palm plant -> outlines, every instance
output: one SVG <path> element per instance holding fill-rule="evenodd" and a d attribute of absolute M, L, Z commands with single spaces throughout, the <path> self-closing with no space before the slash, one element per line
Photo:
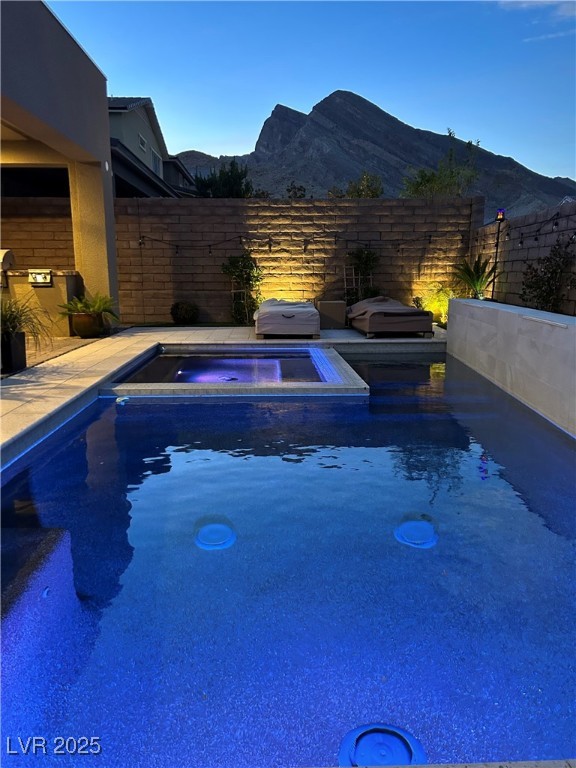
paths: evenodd
<path fill-rule="evenodd" d="M 455 279 L 472 293 L 472 297 L 476 299 L 483 299 L 486 290 L 502 272 L 497 272 L 497 264 L 490 265 L 490 258 L 483 260 L 478 256 L 473 263 L 467 261 L 463 261 L 455 267 L 454 272 Z"/>
<path fill-rule="evenodd" d="M 60 305 L 61 315 L 71 317 L 72 329 L 76 335 L 82 338 L 95 338 L 108 332 L 110 327 L 109 318 L 120 319 L 114 309 L 114 299 L 107 295 L 96 293 L 91 297 L 74 297 L 66 303 Z"/>
<path fill-rule="evenodd" d="M 60 305 L 62 315 L 67 316 L 77 314 L 94 314 L 112 317 L 115 319 L 120 319 L 114 309 L 114 299 L 109 296 L 96 293 L 91 298 L 85 297 L 74 297 L 64 304 Z"/>

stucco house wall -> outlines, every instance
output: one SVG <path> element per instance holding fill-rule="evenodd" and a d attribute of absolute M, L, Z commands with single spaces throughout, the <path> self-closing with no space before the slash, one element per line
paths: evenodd
<path fill-rule="evenodd" d="M 25 167 L 36 166 L 67 167 L 69 176 L 75 268 L 82 273 L 88 292 L 98 291 L 115 295 L 117 291 L 113 197 L 106 82 L 103 74 L 44 3 L 33 1 L 2 3 L 1 48 L 1 72 L 2 164 Z M 2 232 L 2 248 L 13 247 Z"/>

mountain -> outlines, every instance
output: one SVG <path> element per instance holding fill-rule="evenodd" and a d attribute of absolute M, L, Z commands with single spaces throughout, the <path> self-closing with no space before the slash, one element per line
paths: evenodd
<path fill-rule="evenodd" d="M 349 181 L 358 179 L 365 170 L 382 178 L 385 198 L 399 197 L 404 178 L 411 169 L 434 169 L 452 146 L 456 147 L 457 157 L 465 158 L 466 142 L 455 139 L 455 146 L 449 136 L 410 127 L 362 97 L 347 91 L 336 91 L 318 103 L 308 115 L 278 104 L 262 127 L 254 152 L 235 158 L 247 165 L 254 187 L 266 190 L 274 197 L 286 197 L 286 188 L 292 181 L 305 187 L 307 196 L 325 198 L 329 189 L 335 186 L 345 189 Z M 550 178 L 533 172 L 511 158 L 494 154 L 479 147 L 476 152 L 476 165 L 479 175 L 469 194 L 485 196 L 487 221 L 493 220 L 498 208 L 505 208 L 509 218 L 556 205 L 566 196 L 576 197 L 576 181 L 566 178 Z M 225 156 L 217 158 L 194 151 L 186 151 L 179 154 L 180 159 L 192 173 L 204 173 L 233 158 Z"/>

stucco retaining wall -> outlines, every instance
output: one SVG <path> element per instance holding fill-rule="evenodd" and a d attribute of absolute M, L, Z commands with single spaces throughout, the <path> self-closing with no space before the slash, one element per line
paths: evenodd
<path fill-rule="evenodd" d="M 513 306 L 474 300 L 451 300 L 450 305 L 450 318 L 447 335 L 447 353 L 464 363 L 571 435 L 576 435 L 576 318 Z"/>

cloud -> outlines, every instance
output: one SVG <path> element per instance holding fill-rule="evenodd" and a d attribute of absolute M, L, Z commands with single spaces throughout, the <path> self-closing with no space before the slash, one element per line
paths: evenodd
<path fill-rule="evenodd" d="M 564 37 L 576 34 L 576 29 L 572 29 L 564 32 L 551 33 L 533 37 L 525 38 L 521 41 L 526 43 L 531 42 L 552 39 L 557 38 Z"/>
<path fill-rule="evenodd" d="M 555 17 L 566 18 L 576 18 L 576 4 L 570 0 L 500 0 L 499 6 L 509 10 L 533 10 L 537 8 L 546 8 L 550 9 Z"/>

